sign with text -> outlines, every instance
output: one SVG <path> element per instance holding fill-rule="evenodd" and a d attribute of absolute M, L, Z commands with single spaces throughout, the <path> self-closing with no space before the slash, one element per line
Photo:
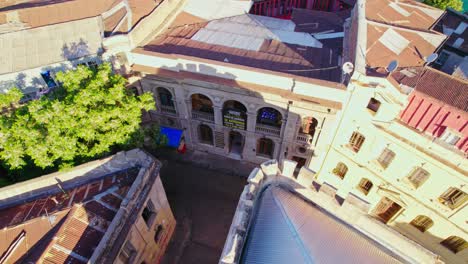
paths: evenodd
<path fill-rule="evenodd" d="M 247 129 L 246 128 L 246 114 L 238 110 L 232 109 L 225 109 L 223 113 L 223 123 L 225 127 L 233 128 L 243 130 Z"/>

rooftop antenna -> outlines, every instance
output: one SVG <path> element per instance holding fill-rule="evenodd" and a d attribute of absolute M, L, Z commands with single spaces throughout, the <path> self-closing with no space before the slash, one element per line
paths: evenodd
<path fill-rule="evenodd" d="M 429 64 L 433 62 L 438 58 L 438 54 L 437 53 L 433 53 L 431 54 L 425 58 L 426 64 Z"/>
<path fill-rule="evenodd" d="M 394 71 L 398 68 L 398 61 L 396 60 L 394 60 L 390 62 L 386 68 L 386 70 L 388 73 L 392 73 Z"/>

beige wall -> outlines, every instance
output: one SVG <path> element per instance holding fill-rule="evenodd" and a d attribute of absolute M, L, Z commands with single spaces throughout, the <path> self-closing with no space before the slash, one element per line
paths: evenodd
<path fill-rule="evenodd" d="M 388 224 L 441 256 L 447 263 L 463 263 L 468 257 L 468 249 L 454 254 L 439 243 L 449 236 L 456 235 L 468 241 L 468 224 L 465 219 L 468 214 L 466 203 L 453 210 L 438 201 L 438 197 L 450 187 L 456 187 L 468 194 L 468 183 L 464 169 L 467 164 L 459 164 L 457 169 L 451 168 L 458 163 L 459 158 L 455 152 L 444 152 L 445 158 L 454 163 L 442 162 L 435 157 L 435 149 L 441 146 L 430 145 L 437 143 L 426 142 L 424 137 L 410 130 L 403 125 L 396 122 L 395 118 L 405 102 L 403 96 L 395 95 L 395 89 L 387 85 L 384 80 L 376 88 L 364 87 L 351 84 L 349 105 L 345 106 L 343 119 L 317 179 L 321 183 L 325 182 L 337 188 L 337 194 L 345 198 L 350 192 L 369 203 L 371 213 L 382 197 L 388 197 L 403 207 Z M 414 168 L 420 166 L 431 174 L 429 179 L 416 189 L 404 180 Z M 409 224 L 417 215 L 424 215 L 429 217 L 434 221 L 434 225 L 423 233 Z M 365 136 L 365 141 L 358 153 L 351 150 L 347 145 L 354 130 Z M 397 155 L 386 169 L 380 166 L 376 160 L 385 148 L 389 148 Z M 362 178 L 368 178 L 373 184 L 371 191 L 366 195 L 360 191 L 357 187 Z M 349 169 L 343 180 L 334 174 L 333 170 L 338 162 L 343 162 Z M 367 108 L 367 103 L 371 97 L 377 98 L 382 104 L 377 113 L 373 115 Z M 420 151 L 413 146 L 419 145 L 427 149 L 427 153 Z M 363 80 L 362 75 L 358 83 L 370 82 L 375 80 Z M 395 136 L 395 134 L 405 138 L 406 142 Z"/>
<path fill-rule="evenodd" d="M 148 199 L 145 204 L 138 213 L 139 215 L 136 221 L 133 225 L 126 239 L 127 243 L 129 241 L 136 251 L 134 258 L 132 263 L 159 263 L 164 253 L 176 226 L 176 222 L 171 210 L 170 206 L 167 200 L 165 192 L 161 182 L 160 177 L 158 177 L 155 182 L 149 194 Z M 149 200 L 151 201 L 154 206 L 157 213 L 156 217 L 152 222 L 151 226 L 148 226 L 141 216 L 142 212 Z M 160 238 L 159 243 L 156 243 L 154 239 L 155 235 L 155 230 L 158 225 L 163 225 L 163 233 Z M 113 263 L 123 263 L 118 256 Z"/>
<path fill-rule="evenodd" d="M 161 108 L 157 105 L 158 110 L 151 113 L 152 117 L 163 125 L 186 129 L 184 133 L 186 143 L 190 148 L 222 155 L 229 156 L 229 133 L 231 129 L 223 126 L 222 119 L 222 110 L 224 102 L 231 100 L 235 100 L 243 104 L 247 109 L 247 130 L 237 130 L 245 139 L 242 155 L 242 159 L 256 163 L 260 163 L 270 159 L 256 155 L 257 140 L 264 137 L 271 139 L 274 143 L 274 153 L 272 158 L 277 158 L 281 159 L 285 157 L 290 159 L 295 156 L 307 159 L 306 164 L 313 170 L 318 170 L 324 150 L 331 139 L 330 135 L 335 125 L 336 116 L 339 110 L 316 104 L 309 103 L 302 101 L 295 101 L 288 105 L 288 99 L 274 93 L 254 92 L 231 87 L 227 87 L 214 84 L 189 80 L 179 81 L 159 77 L 151 75 L 144 78 L 140 82 L 142 91 L 157 94 L 157 87 L 164 87 L 172 93 L 177 113 L 171 114 L 162 112 Z M 280 135 L 275 135 L 271 133 L 256 130 L 257 111 L 263 107 L 270 107 L 279 111 L 283 119 Z M 214 121 L 201 121 L 192 117 L 191 102 L 191 96 L 197 93 L 205 95 L 214 103 Z M 304 117 L 312 117 L 317 119 L 318 123 L 317 130 L 311 142 L 304 142 L 297 139 L 301 121 Z M 198 126 L 202 123 L 209 126 L 223 138 L 225 146 L 220 146 L 204 144 L 199 141 Z M 300 147 L 304 147 L 307 151 L 303 153 L 298 152 Z M 165 119 L 172 118 L 174 125 L 169 124 Z M 155 101 L 159 104 L 159 99 L 155 95 Z"/>

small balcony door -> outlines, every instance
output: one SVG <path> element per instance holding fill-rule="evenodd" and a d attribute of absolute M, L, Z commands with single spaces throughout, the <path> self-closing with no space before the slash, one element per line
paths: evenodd
<path fill-rule="evenodd" d="M 386 197 L 383 197 L 377 205 L 373 213 L 379 220 L 386 224 L 387 223 L 399 212 L 402 208 L 399 204 Z"/>

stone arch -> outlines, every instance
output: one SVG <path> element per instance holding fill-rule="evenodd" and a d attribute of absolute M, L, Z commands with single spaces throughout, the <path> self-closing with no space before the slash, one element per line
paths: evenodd
<path fill-rule="evenodd" d="M 263 107 L 257 110 L 257 124 L 258 124 L 280 128 L 282 124 L 283 120 L 283 116 L 282 116 L 281 112 L 274 108 L 270 107 Z"/>

